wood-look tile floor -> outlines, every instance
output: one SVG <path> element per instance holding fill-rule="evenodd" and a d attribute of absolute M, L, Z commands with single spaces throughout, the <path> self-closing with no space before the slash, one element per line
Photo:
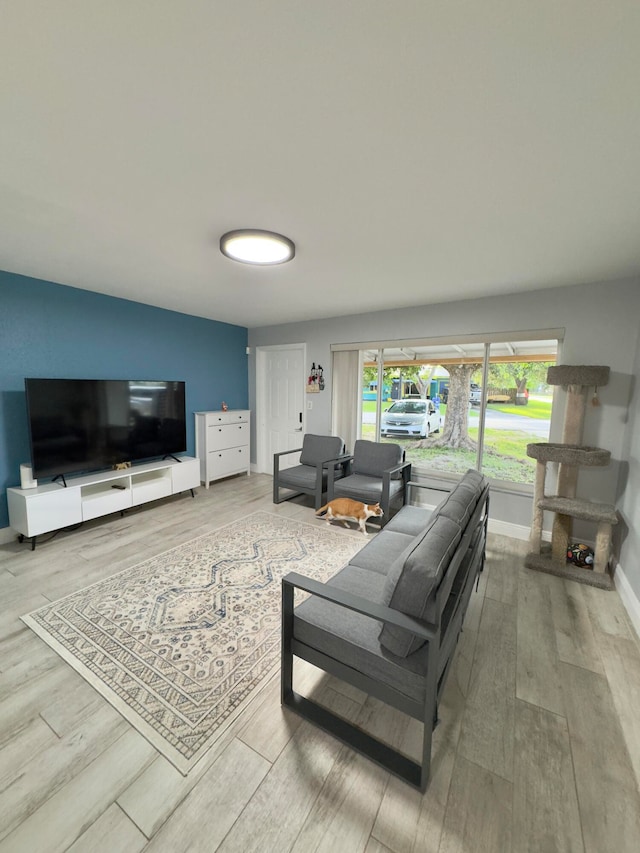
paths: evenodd
<path fill-rule="evenodd" d="M 197 491 L 195 500 L 185 495 L 91 523 L 41 543 L 34 552 L 14 541 L 0 549 L 0 853 L 180 851 L 382 853 L 573 851 L 636 853 L 640 848 L 640 646 L 616 592 L 606 592 L 521 568 L 526 544 L 491 535 L 487 567 L 472 600 L 440 710 L 441 722 L 435 732 L 432 782 L 423 796 L 281 707 L 275 679 L 189 776 L 183 777 L 97 693 L 20 621 L 20 615 L 259 508 L 317 523 L 305 498 L 273 506 L 270 476 L 232 478 Z M 297 665 L 296 685 L 411 753 L 419 733 L 416 723 L 308 666 Z"/>

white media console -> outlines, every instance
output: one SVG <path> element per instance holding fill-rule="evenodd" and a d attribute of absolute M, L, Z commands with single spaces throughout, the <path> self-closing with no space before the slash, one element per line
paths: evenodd
<path fill-rule="evenodd" d="M 10 527 L 15 530 L 23 537 L 30 538 L 33 550 L 38 535 L 71 526 L 115 512 L 122 511 L 155 500 L 200 487 L 200 461 L 192 457 L 180 457 L 180 461 L 172 459 L 135 465 L 128 469 L 102 472 L 68 479 L 67 486 L 58 481 L 30 489 L 12 488 L 7 489 L 7 495 Z"/>

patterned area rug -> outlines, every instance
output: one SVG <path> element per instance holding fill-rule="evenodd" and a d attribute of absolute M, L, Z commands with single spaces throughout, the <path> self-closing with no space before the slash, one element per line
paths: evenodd
<path fill-rule="evenodd" d="M 266 512 L 258 512 L 155 557 L 23 617 L 24 622 L 96 688 L 133 725 L 184 774 L 188 771 L 258 693 L 279 664 L 280 634 L 281 577 L 293 570 L 322 581 L 328 579 L 364 545 L 363 540 L 323 525 L 298 522 Z"/>

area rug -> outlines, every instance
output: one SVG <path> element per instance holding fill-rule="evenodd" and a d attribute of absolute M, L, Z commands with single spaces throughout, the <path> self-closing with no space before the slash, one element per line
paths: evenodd
<path fill-rule="evenodd" d="M 97 689 L 116 709 L 185 775 L 247 706 L 278 667 L 280 641 L 281 577 L 293 570 L 322 581 L 328 579 L 363 546 L 363 540 L 322 524 L 304 523 L 265 512 L 257 512 L 157 556 L 24 616 L 23 621 Z"/>

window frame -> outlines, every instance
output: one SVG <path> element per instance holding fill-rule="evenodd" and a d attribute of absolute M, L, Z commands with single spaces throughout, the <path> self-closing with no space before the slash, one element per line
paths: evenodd
<path fill-rule="evenodd" d="M 332 344 L 331 351 L 356 350 L 360 352 L 360 369 L 364 361 L 363 355 L 367 351 L 377 351 L 378 388 L 382 388 L 385 365 L 385 350 L 411 349 L 415 347 L 462 347 L 466 344 L 483 345 L 482 368 L 482 395 L 480 407 L 481 414 L 486 412 L 486 399 L 488 392 L 488 379 L 492 344 L 506 344 L 514 342 L 556 341 L 555 363 L 561 363 L 561 354 L 565 331 L 564 327 L 543 329 L 527 330 L 418 338 Z M 412 479 L 425 483 L 439 482 L 450 483 L 459 481 L 459 474 L 430 467 L 422 463 L 414 464 L 412 471 Z M 504 493 L 527 496 L 533 494 L 533 484 L 498 479 L 487 475 L 494 489 Z M 479 422 L 475 469 L 481 472 L 484 451 L 485 421 L 484 415 Z M 380 442 L 380 434 L 382 410 L 382 394 L 377 394 L 375 440 Z M 550 427 L 550 437 L 554 429 L 555 390 L 554 389 Z M 360 405 L 357 432 L 361 436 L 362 419 Z"/>

